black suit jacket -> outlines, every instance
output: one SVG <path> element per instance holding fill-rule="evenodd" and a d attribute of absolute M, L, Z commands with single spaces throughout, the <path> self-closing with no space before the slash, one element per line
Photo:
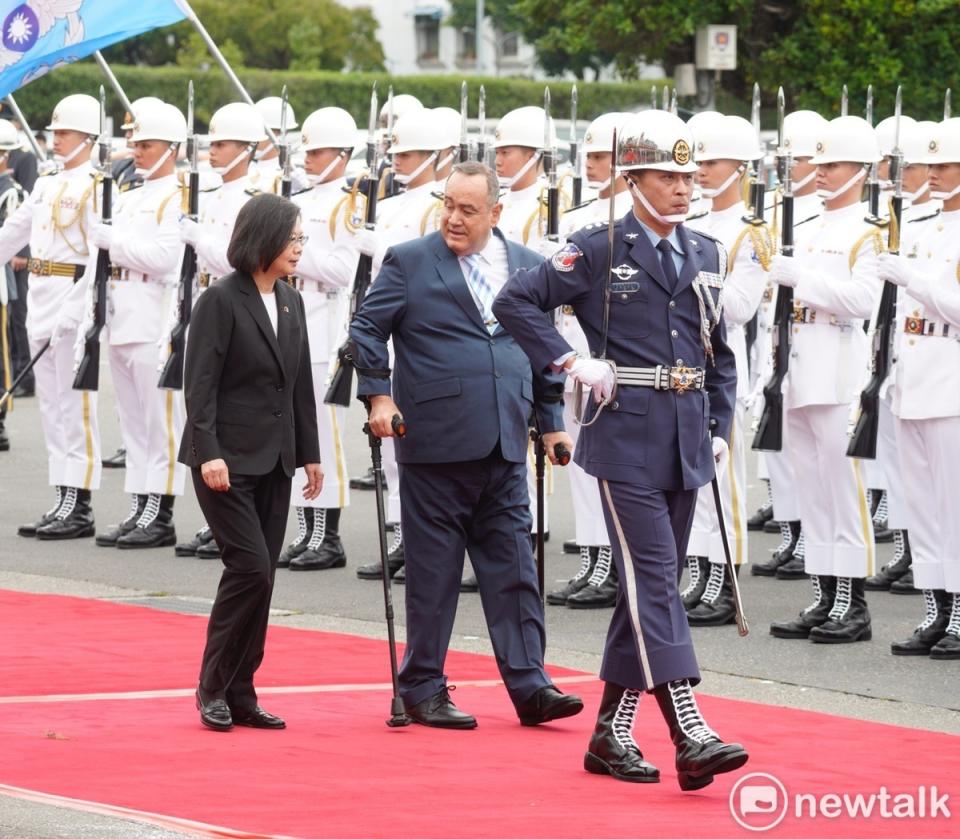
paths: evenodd
<path fill-rule="evenodd" d="M 301 295 L 281 280 L 274 286 L 279 317 L 276 335 L 252 276 L 235 271 L 217 281 L 200 296 L 192 312 L 186 355 L 184 388 L 187 416 L 178 459 L 192 468 L 217 458 L 223 458 L 231 472 L 258 476 L 272 471 L 280 459 L 285 474 L 292 477 L 296 467 L 320 461 L 315 398 L 313 388 L 305 313 Z"/>

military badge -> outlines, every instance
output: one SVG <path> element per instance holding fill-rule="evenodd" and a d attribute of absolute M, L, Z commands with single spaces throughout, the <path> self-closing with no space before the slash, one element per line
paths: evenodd
<path fill-rule="evenodd" d="M 937 141 L 934 139 L 930 141 L 928 148 L 931 153 L 935 153 L 939 151 Z"/>
<path fill-rule="evenodd" d="M 611 273 L 618 277 L 620 280 L 627 281 L 634 275 L 638 273 L 638 270 L 631 267 L 628 265 L 624 264 L 612 269 Z"/>
<path fill-rule="evenodd" d="M 574 243 L 570 242 L 554 254 L 552 258 L 553 267 L 558 271 L 563 272 L 569 272 L 574 269 L 576 260 L 583 255 L 581 250 Z"/>
<path fill-rule="evenodd" d="M 672 153 L 674 162 L 679 165 L 685 165 L 690 162 L 691 154 L 690 148 L 687 142 L 682 139 L 678 139 L 674 145 Z"/>

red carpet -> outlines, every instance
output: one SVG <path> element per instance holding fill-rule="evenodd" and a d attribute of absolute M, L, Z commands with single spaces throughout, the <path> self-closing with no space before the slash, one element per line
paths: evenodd
<path fill-rule="evenodd" d="M 711 725 L 728 739 L 744 741 L 752 756 L 746 768 L 695 794 L 678 790 L 666 730 L 651 698 L 644 697 L 636 731 L 647 758 L 662 768 L 662 784 L 635 786 L 585 774 L 581 763 L 599 696 L 599 683 L 590 679 L 566 688 L 583 695 L 588 707 L 582 716 L 533 730 L 519 727 L 503 687 L 469 684 L 497 677 L 492 659 L 451 653 L 448 668 L 458 705 L 478 716 L 481 727 L 471 732 L 386 728 L 389 699 L 386 645 L 365 638 L 271 627 L 260 686 L 264 706 L 288 719 L 284 733 L 239 729 L 223 735 L 201 729 L 190 696 L 203 641 L 204 619 L 100 601 L 0 592 L 0 631 L 5 642 L 0 681 L 0 785 L 0 793 L 24 795 L 13 787 L 137 811 L 157 823 L 179 824 L 199 835 L 330 837 L 578 836 L 631 834 L 684 836 L 706 830 L 711 837 L 749 835 L 730 815 L 728 798 L 737 779 L 751 772 L 769 772 L 785 785 L 788 793 L 871 795 L 886 787 L 892 796 L 936 784 L 960 819 L 960 738 L 812 713 L 708 697 L 700 702 Z M 795 816 L 792 800 L 784 820 L 770 835 L 957 835 L 955 823 L 943 816 L 912 820 L 881 817 L 879 801 L 870 818 Z M 81 694 L 179 690 L 179 695 L 86 699 Z M 907 805 L 891 797 L 887 809 L 905 815 Z M 772 818 L 762 813 L 747 818 L 755 825 Z M 768 807 L 761 789 L 759 810 Z"/>

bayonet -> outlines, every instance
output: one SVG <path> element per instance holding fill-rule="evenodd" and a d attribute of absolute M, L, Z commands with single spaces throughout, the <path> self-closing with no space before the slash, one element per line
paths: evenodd
<path fill-rule="evenodd" d="M 874 114 L 873 91 L 872 84 L 867 87 L 866 109 L 865 116 L 867 122 L 872 126 L 874 122 Z"/>
<path fill-rule="evenodd" d="M 100 120 L 100 134 L 98 139 L 99 161 L 99 166 L 101 173 L 110 172 L 111 144 L 107 125 L 105 95 L 104 87 L 101 85 L 99 89 Z"/>
<path fill-rule="evenodd" d="M 669 110 L 669 89 L 667 85 L 664 85 L 662 89 L 661 104 L 661 109 L 667 111 Z"/>
<path fill-rule="evenodd" d="M 762 176 L 763 162 L 762 158 L 750 164 L 752 183 L 750 201 L 755 217 L 762 220 L 764 216 L 764 199 L 765 187 Z M 761 93 L 759 84 L 755 83 L 753 88 L 751 108 L 751 124 L 755 133 L 758 146 L 762 150 L 763 144 L 761 137 Z"/>
<path fill-rule="evenodd" d="M 570 136 L 570 164 L 572 168 L 572 206 L 578 206 L 582 199 L 582 182 L 581 167 L 582 163 L 580 153 L 577 131 L 578 101 L 578 90 L 575 83 L 571 91 Z"/>
<path fill-rule="evenodd" d="M 368 131 L 366 145 L 366 156 L 365 160 L 368 171 L 372 171 L 376 157 L 377 151 L 377 127 L 378 115 L 377 83 L 375 80 L 372 87 L 370 103 L 370 108 L 368 120 Z"/>
<path fill-rule="evenodd" d="M 670 104 L 670 111 L 673 115 L 678 116 L 678 92 L 675 86 L 672 90 Z"/>
<path fill-rule="evenodd" d="M 463 163 L 469 160 L 468 125 L 468 90 L 467 83 L 464 79 L 461 86 L 460 107 L 460 126 L 459 149 L 459 162 Z"/>
<path fill-rule="evenodd" d="M 198 154 L 194 123 L 194 87 L 192 79 L 188 83 L 187 124 L 187 134 L 186 155 L 191 174 L 198 171 Z"/>
<path fill-rule="evenodd" d="M 556 241 L 559 231 L 559 188 L 557 174 L 557 155 L 554 146 L 554 134 L 551 115 L 551 97 L 549 87 L 546 87 L 544 93 L 544 132 L 543 159 L 544 171 L 548 178 L 547 198 L 546 238 Z"/>
<path fill-rule="evenodd" d="M 842 88 L 841 101 L 841 116 L 848 116 L 848 88 L 845 83 Z"/>
<path fill-rule="evenodd" d="M 651 86 L 651 109 L 656 110 L 658 109 L 658 93 L 656 85 Z"/>
<path fill-rule="evenodd" d="M 947 88 L 945 92 L 944 100 L 943 117 L 944 120 L 951 118 L 952 114 L 951 89 Z"/>
<path fill-rule="evenodd" d="M 486 160 L 486 127 L 485 104 L 485 86 L 481 84 L 479 93 L 478 116 L 478 124 L 479 134 L 477 146 L 477 160 L 482 163 Z"/>
<path fill-rule="evenodd" d="M 281 195 L 288 199 L 292 193 L 292 163 L 287 132 L 288 95 L 287 86 L 283 84 L 281 96 L 280 148 L 281 182 Z"/>

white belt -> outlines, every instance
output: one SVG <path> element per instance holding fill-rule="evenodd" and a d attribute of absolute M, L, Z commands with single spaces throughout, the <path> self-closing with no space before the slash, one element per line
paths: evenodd
<path fill-rule="evenodd" d="M 304 278 L 296 275 L 287 277 L 287 281 L 290 286 L 302 292 L 304 291 L 325 293 L 328 299 L 333 299 L 338 297 L 339 291 L 331 288 L 318 280 Z"/>
<path fill-rule="evenodd" d="M 701 390 L 704 386 L 705 372 L 702 368 L 659 366 L 651 368 L 630 367 L 616 366 L 617 385 L 649 387 L 659 390 L 674 390 L 682 393 L 691 390 Z"/>

